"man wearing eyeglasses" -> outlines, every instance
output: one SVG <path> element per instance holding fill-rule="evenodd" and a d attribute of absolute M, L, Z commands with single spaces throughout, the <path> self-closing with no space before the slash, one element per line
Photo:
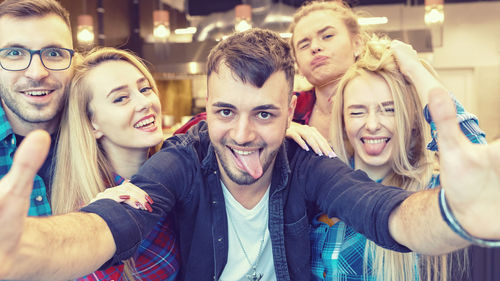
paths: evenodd
<path fill-rule="evenodd" d="M 68 12 L 55 0 L 5 0 L 0 5 L 0 96 L 1 100 L 0 117 L 0 177 L 5 176 L 12 164 L 12 156 L 23 138 L 31 131 L 37 129 L 42 129 L 54 135 L 58 129 L 66 89 L 72 76 L 72 60 L 74 53 Z M 43 216 L 52 214 L 49 203 L 50 193 L 49 186 L 51 174 L 50 169 L 52 158 L 51 152 L 35 178 L 28 216 Z M 54 151 L 52 145 L 50 151 Z"/>

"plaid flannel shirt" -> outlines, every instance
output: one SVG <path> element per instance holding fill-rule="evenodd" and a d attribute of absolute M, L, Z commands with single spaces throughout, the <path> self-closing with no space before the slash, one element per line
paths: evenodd
<path fill-rule="evenodd" d="M 168 217 L 158 223 L 153 230 L 141 243 L 134 257 L 135 263 L 135 271 L 132 275 L 140 280 L 157 281 L 163 280 L 168 281 L 174 281 L 180 266 L 180 258 L 175 233 L 171 228 L 172 222 Z M 124 267 L 123 263 L 118 265 L 109 267 L 105 270 L 100 270 L 81 278 L 75 279 L 79 281 L 96 281 L 100 280 L 119 281 L 125 280 L 123 275 Z M 125 179 L 120 176 L 115 174 L 115 185 L 121 184 Z"/>
<path fill-rule="evenodd" d="M 16 138 L 9 122 L 2 107 L 0 105 L 0 178 L 3 178 L 11 168 L 14 154 L 17 148 Z M 28 213 L 28 216 L 46 216 L 51 215 L 51 209 L 47 195 L 47 190 L 44 182 L 40 176 L 36 175 L 34 180 L 33 189 L 30 198 L 30 205 Z"/>
<path fill-rule="evenodd" d="M 366 238 L 362 235 L 358 233 L 341 221 L 330 227 L 326 224 L 318 220 L 319 215 L 313 219 L 312 226 L 312 230 L 310 234 L 311 244 L 311 254 L 312 280 L 347 281 L 375 281 L 374 277 L 370 276 L 372 269 L 371 261 L 367 261 L 367 276 L 363 277 L 363 260 L 366 242 Z M 459 124 L 462 131 L 469 139 L 472 143 L 486 144 L 485 134 L 479 127 L 477 118 L 472 114 L 466 111 L 462 105 L 451 95 L 455 103 Z M 298 97 L 297 106 L 294 117 L 294 121 L 303 124 L 308 124 L 315 100 L 316 100 L 314 90 L 296 93 Z M 430 125 L 432 139 L 427 148 L 437 152 L 437 132 L 436 127 L 431 118 L 427 105 L 426 105 L 423 111 L 425 118 Z M 431 180 L 427 188 L 433 188 L 439 185 L 439 175 L 434 175 Z"/>

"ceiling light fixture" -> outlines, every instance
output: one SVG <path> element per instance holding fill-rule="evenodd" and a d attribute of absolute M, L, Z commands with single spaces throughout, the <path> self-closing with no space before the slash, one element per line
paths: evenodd
<path fill-rule="evenodd" d="M 235 6 L 235 31 L 238 32 L 242 32 L 244 31 L 252 28 L 252 21 L 251 23 L 252 15 L 252 9 L 250 5 L 246 4 L 240 4 Z"/>
<path fill-rule="evenodd" d="M 94 39 L 93 20 L 92 16 L 87 14 L 83 14 L 85 15 L 79 15 L 77 19 L 77 41 L 82 45 L 91 45 L 94 43 Z"/>

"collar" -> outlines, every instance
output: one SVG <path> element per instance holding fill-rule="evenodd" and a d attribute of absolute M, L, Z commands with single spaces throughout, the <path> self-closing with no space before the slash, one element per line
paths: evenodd
<path fill-rule="evenodd" d="M 0 140 L 5 140 L 12 141 L 14 142 L 13 144 L 15 145 L 15 138 L 13 132 L 12 128 L 8 120 L 4 110 L 2 106 L 0 104 Z"/>

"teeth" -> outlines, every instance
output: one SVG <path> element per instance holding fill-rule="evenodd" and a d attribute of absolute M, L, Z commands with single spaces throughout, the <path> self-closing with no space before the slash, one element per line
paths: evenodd
<path fill-rule="evenodd" d="M 256 151 L 245 151 L 233 149 L 234 152 L 241 155 L 248 155 L 253 153 Z"/>
<path fill-rule="evenodd" d="M 49 91 L 27 91 L 23 93 L 27 94 L 25 95 L 36 96 L 43 96 L 49 94 Z"/>
<path fill-rule="evenodd" d="M 150 118 L 143 120 L 139 122 L 134 125 L 134 128 L 138 128 L 146 126 L 154 122 L 155 120 L 155 118 L 154 117 L 150 117 Z"/>
<path fill-rule="evenodd" d="M 382 138 L 384 139 L 363 139 L 364 142 L 370 144 L 375 144 L 385 142 L 387 141 L 387 138 Z"/>

